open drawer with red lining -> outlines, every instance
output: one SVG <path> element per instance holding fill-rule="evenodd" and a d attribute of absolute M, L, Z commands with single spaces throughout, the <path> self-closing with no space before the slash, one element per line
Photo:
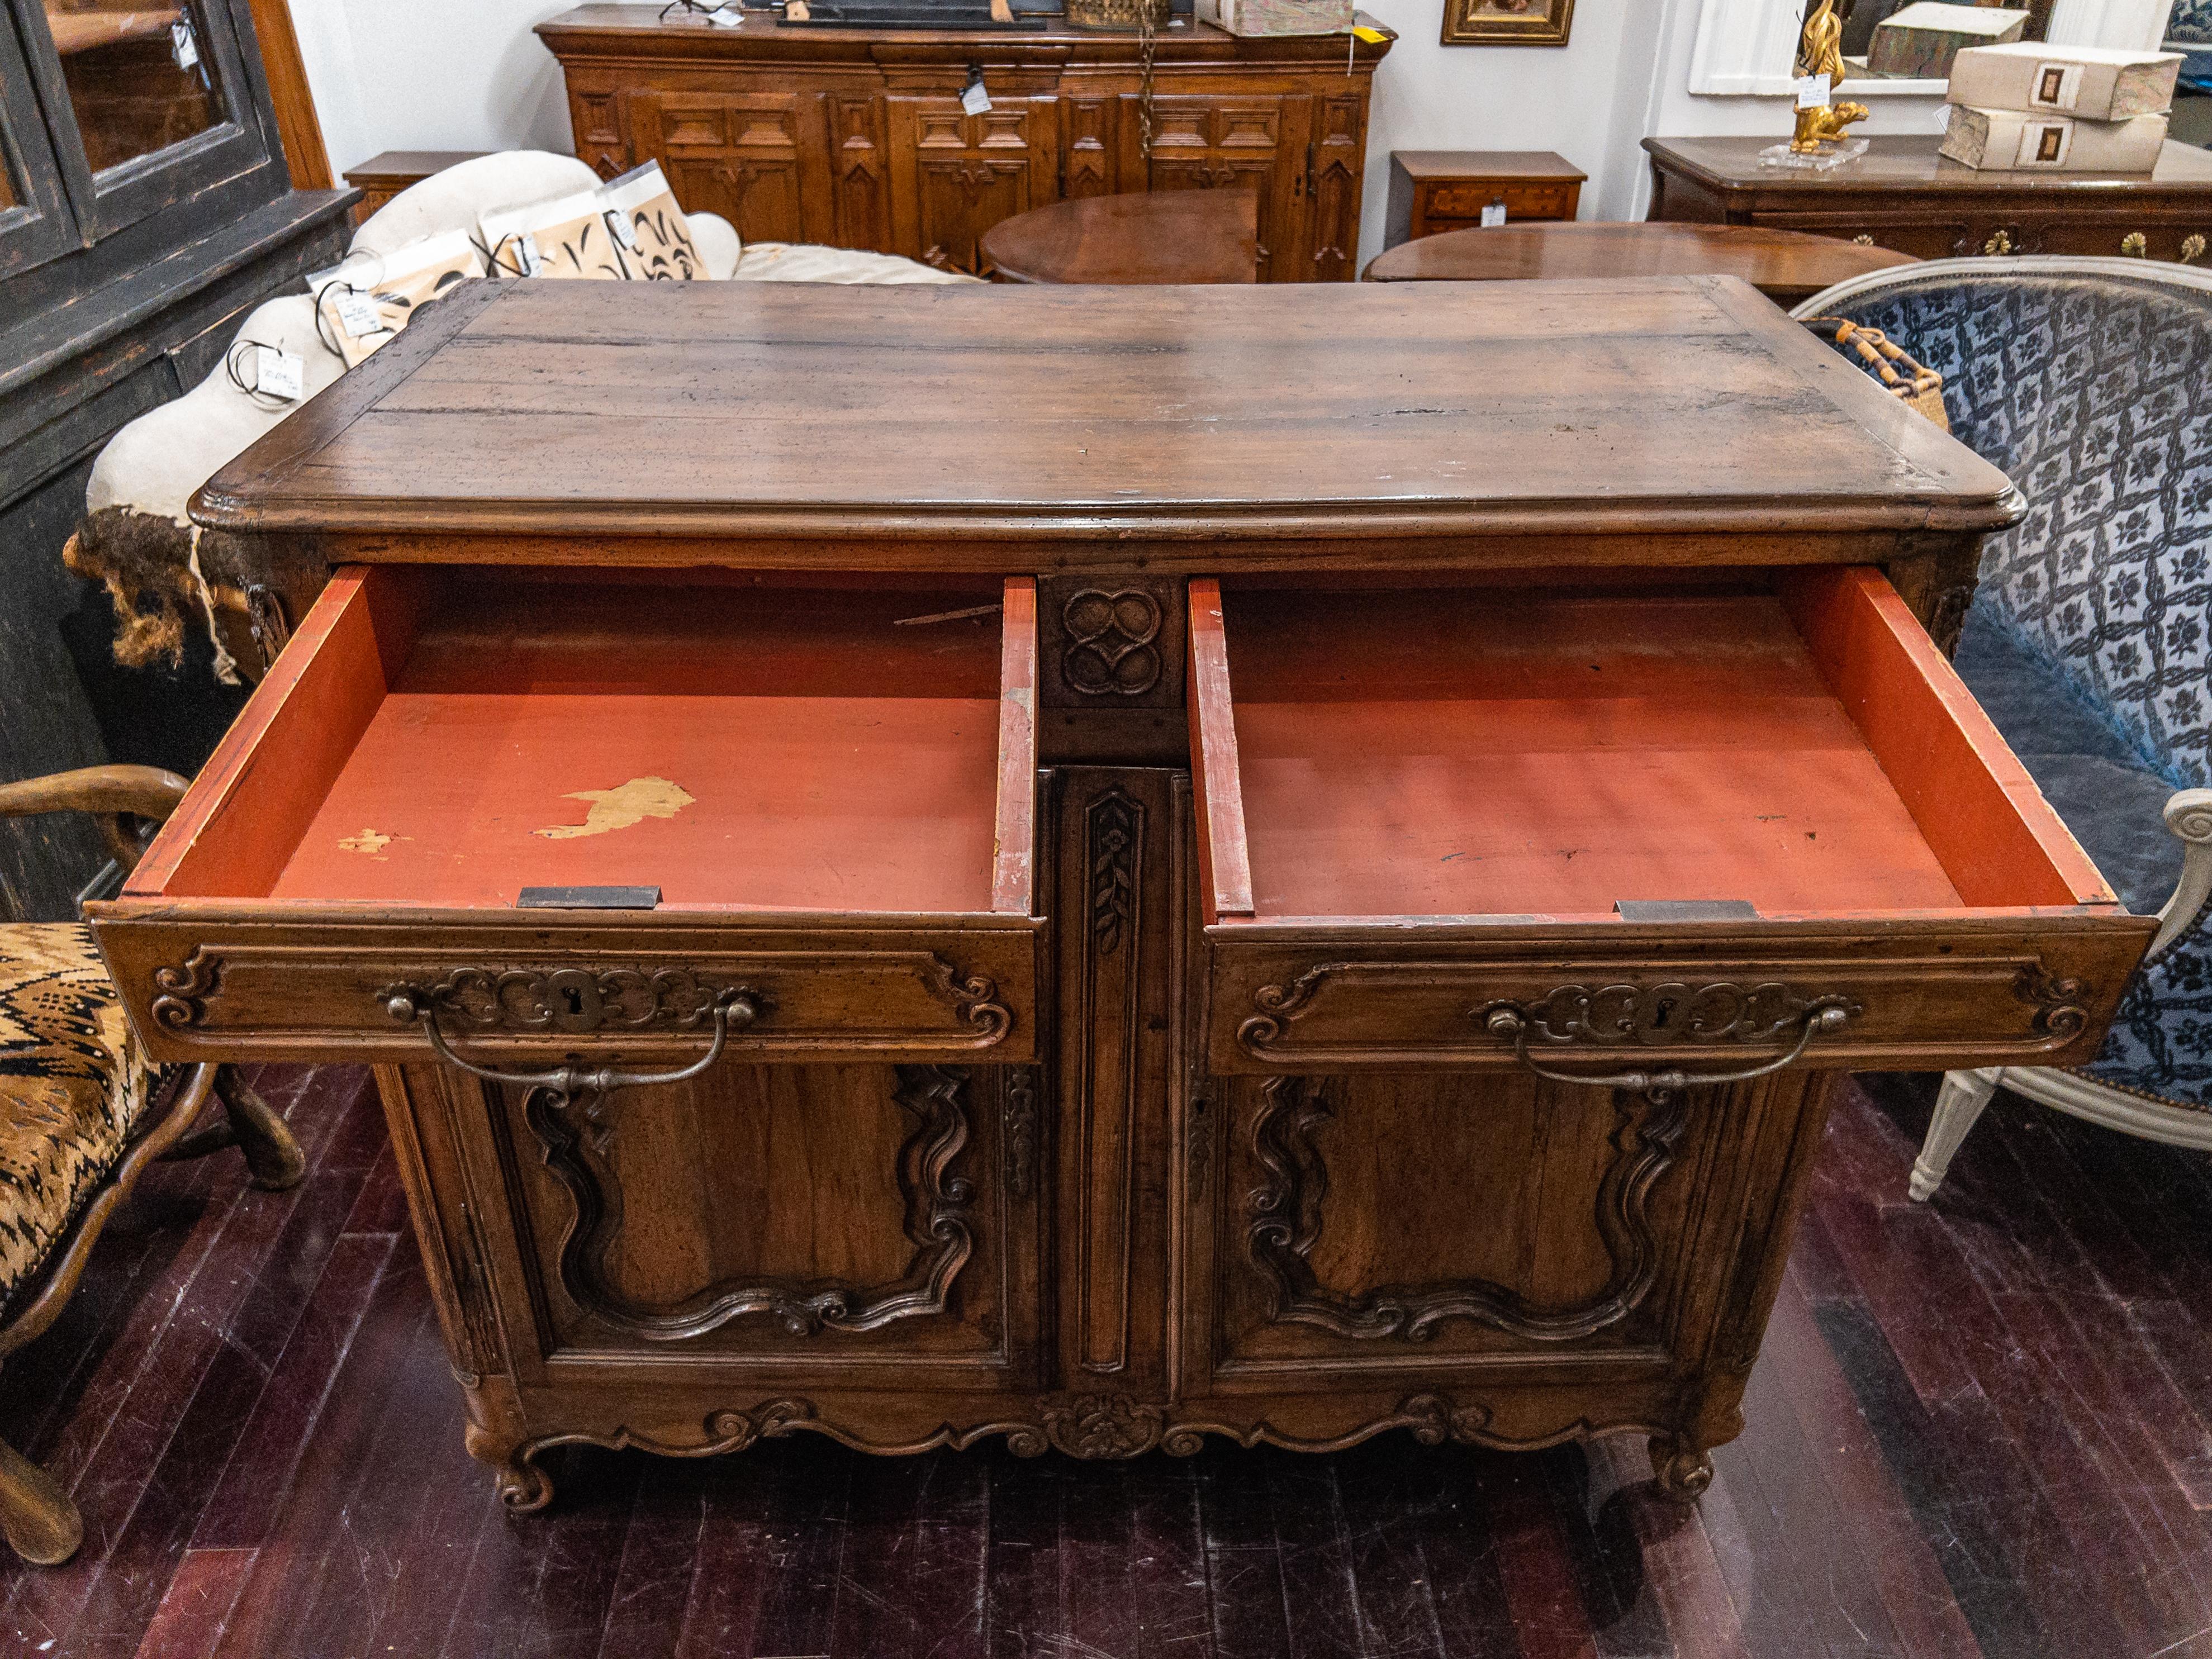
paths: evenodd
<path fill-rule="evenodd" d="M 757 1058 L 1026 1059 L 1033 1054 L 1038 921 L 1033 913 L 1036 636 L 1034 583 L 775 587 L 734 577 L 373 567 L 338 574 L 118 899 L 93 911 L 99 940 L 151 1047 L 161 1057 L 429 1058 L 426 1018 L 459 1050 L 696 1054 L 722 1018 L 731 1051 Z"/>
<path fill-rule="evenodd" d="M 2155 927 L 2126 913 L 1884 577 L 1868 568 L 1821 568 L 1723 587 L 1610 592 L 1465 587 L 1378 592 L 1191 584 L 1191 712 L 1210 959 L 1209 1057 L 1218 1071 L 1556 1065 L 1563 1073 L 1675 1068 L 1711 1076 L 1798 1055 L 1808 1064 L 1945 1066 L 2088 1059 Z"/>

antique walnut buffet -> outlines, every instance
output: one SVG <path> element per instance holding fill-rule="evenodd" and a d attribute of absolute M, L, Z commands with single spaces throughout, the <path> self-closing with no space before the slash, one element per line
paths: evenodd
<path fill-rule="evenodd" d="M 747 240 L 804 241 L 890 252 L 975 273 L 982 270 L 979 238 L 998 222 L 1061 199 L 1158 191 L 1225 190 L 1257 197 L 1262 282 L 1350 281 L 1354 277 L 1373 71 L 1396 37 L 1364 16 L 1376 40 L 1344 35 L 1241 38 L 1200 22 L 1161 31 L 1150 70 L 1137 34 L 1081 31 L 1056 16 L 1023 17 L 1006 27 L 949 29 L 791 27 L 756 11 L 732 28 L 635 5 L 587 5 L 554 16 L 536 29 L 562 64 L 578 155 L 608 177 L 648 159 L 659 160 L 680 203 L 726 216 Z M 979 75 L 990 107 L 967 112 L 962 92 Z"/>
<path fill-rule="evenodd" d="M 1850 1067 L 2071 1062 L 2091 1054 L 2154 925 L 2119 906 L 1952 672 L 1940 647 L 1970 594 L 1979 538 L 2019 514 L 2012 486 L 1732 278 L 1587 283 L 1142 289 L 471 284 L 246 454 L 202 493 L 203 521 L 278 540 L 281 568 L 336 572 L 224 746 L 96 928 L 150 1046 L 167 1058 L 374 1061 L 476 1452 L 519 1510 L 550 1498 L 541 1453 L 576 1440 L 698 1455 L 804 1431 L 884 1453 L 978 1442 L 1097 1458 L 1197 1451 L 1208 1437 L 1326 1451 L 1389 1429 L 1509 1448 L 1621 1431 L 1649 1435 L 1663 1488 L 1694 1495 L 1739 1413 L 1837 1074 Z"/>

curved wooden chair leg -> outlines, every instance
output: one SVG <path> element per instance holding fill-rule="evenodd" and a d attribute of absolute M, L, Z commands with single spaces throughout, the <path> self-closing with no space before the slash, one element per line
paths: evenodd
<path fill-rule="evenodd" d="M 0 1439 L 0 1534 L 20 1557 L 34 1565 L 52 1566 L 69 1560 L 79 1548 L 82 1535 L 82 1516 L 71 1498 L 44 1470 L 28 1461 L 4 1441 Z"/>
<path fill-rule="evenodd" d="M 213 1088 L 224 1108 L 231 1131 L 249 1169 L 252 1186 L 269 1190 L 283 1190 L 297 1183 L 305 1170 L 305 1157 L 289 1127 L 233 1066 L 224 1066 L 216 1073 Z"/>

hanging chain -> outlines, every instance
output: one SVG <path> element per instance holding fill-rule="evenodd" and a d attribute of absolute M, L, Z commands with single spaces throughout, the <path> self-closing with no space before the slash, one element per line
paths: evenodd
<path fill-rule="evenodd" d="M 1155 0 L 1138 0 L 1140 46 L 1140 76 L 1139 116 L 1141 155 L 1147 169 L 1152 155 L 1154 131 L 1154 75 L 1157 43 Z"/>

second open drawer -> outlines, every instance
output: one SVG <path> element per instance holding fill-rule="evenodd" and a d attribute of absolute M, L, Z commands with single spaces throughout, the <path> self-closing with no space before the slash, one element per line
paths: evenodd
<path fill-rule="evenodd" d="M 1191 584 L 1191 711 L 1209 962 L 1208 1057 L 1219 1072 L 1553 1066 L 1564 1073 L 1747 1071 L 1796 1053 L 1803 1063 L 1855 1066 L 2080 1062 L 2092 1056 L 2155 924 L 2127 914 L 1883 575 L 1847 567 L 1798 570 L 1734 584 L 1597 593 L 1528 587 L 1367 592 Z"/>

